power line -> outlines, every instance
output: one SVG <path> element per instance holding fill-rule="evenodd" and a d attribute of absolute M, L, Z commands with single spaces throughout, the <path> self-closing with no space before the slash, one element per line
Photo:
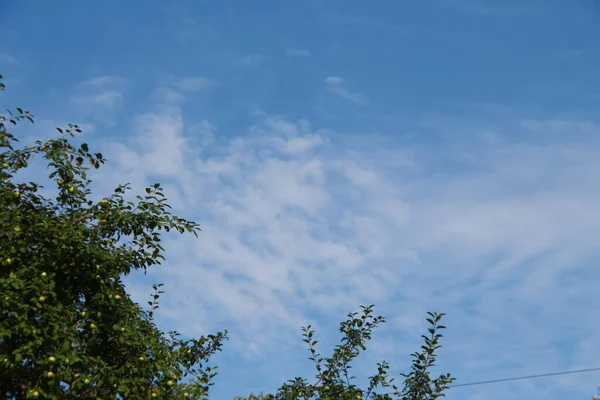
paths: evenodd
<path fill-rule="evenodd" d="M 509 381 L 520 380 L 536 378 L 552 376 L 561 375 L 574 374 L 588 372 L 596 371 L 600 371 L 600 367 L 596 368 L 584 369 L 579 370 L 567 371 L 534 375 L 525 376 L 493 380 L 474 382 L 461 384 L 449 385 L 449 388 L 479 385 Z"/>

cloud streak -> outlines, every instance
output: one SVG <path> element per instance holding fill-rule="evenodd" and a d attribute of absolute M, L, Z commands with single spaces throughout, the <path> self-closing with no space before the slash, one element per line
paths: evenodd
<path fill-rule="evenodd" d="M 191 336 L 226 327 L 233 330 L 231 345 L 247 363 L 263 362 L 298 338 L 298 327 L 308 324 L 326 327 L 330 318 L 340 319 L 359 304 L 379 304 L 381 313 L 390 317 L 390 326 L 376 338 L 369 359 L 390 358 L 396 368 L 405 368 L 409 351 L 415 350 L 424 312 L 433 309 L 449 313 L 449 329 L 441 368 L 451 370 L 462 381 L 594 366 L 594 351 L 575 352 L 556 344 L 563 342 L 584 343 L 595 349 L 593 322 L 600 316 L 594 302 L 598 270 L 584 267 L 599 253 L 594 238 L 600 234 L 600 215 L 595 210 L 600 193 L 595 172 L 600 168 L 600 146 L 558 141 L 542 144 L 527 144 L 510 141 L 492 142 L 476 137 L 461 146 L 476 151 L 466 160 L 453 144 L 446 155 L 469 169 L 464 172 L 443 172 L 428 164 L 427 147 L 365 145 L 337 134 L 312 128 L 308 121 L 293 121 L 263 112 L 245 134 L 198 143 L 187 137 L 185 119 L 176 107 L 159 114 L 145 114 L 138 119 L 138 139 L 130 144 L 114 144 L 114 174 L 140 185 L 156 180 L 166 181 L 167 194 L 175 206 L 201 222 L 204 231 L 199 240 L 179 238 L 166 242 L 170 266 L 151 275 L 167 285 L 162 318 Z M 584 377 L 547 383 L 526 382 L 500 388 L 495 398 L 509 395 L 508 388 L 518 388 L 519 394 L 532 395 L 548 384 L 554 391 L 574 391 Z M 514 121 L 514 129 L 598 129 L 563 121 L 530 119 L 525 128 L 520 121 Z M 465 388 L 449 392 L 448 399 L 464 398 Z M 470 400 L 488 392 L 482 388 L 472 388 Z M 212 132 L 218 128 L 205 121 L 202 127 Z M 198 311 L 197 303 L 214 312 Z M 138 281 L 130 283 L 139 292 Z"/>
<path fill-rule="evenodd" d="M 358 92 L 352 90 L 347 80 L 341 77 L 334 76 L 330 76 L 325 79 L 325 84 L 328 91 L 352 103 L 359 105 L 365 104 L 367 101 L 366 97 L 362 94 Z"/>

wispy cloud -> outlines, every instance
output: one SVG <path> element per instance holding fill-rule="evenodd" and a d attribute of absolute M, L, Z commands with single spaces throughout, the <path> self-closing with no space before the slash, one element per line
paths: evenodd
<path fill-rule="evenodd" d="M 114 115 L 123 104 L 124 100 L 124 90 L 127 84 L 127 80 L 123 78 L 114 76 L 98 76 L 82 82 L 77 85 L 77 93 L 71 97 L 71 102 L 76 105 L 86 116 L 97 121 L 102 121 L 110 125 L 115 124 Z"/>
<path fill-rule="evenodd" d="M 476 14 L 519 14 L 534 11 L 540 11 L 542 2 L 510 1 L 499 2 L 487 0 L 441 0 L 443 4 L 468 12 Z"/>
<path fill-rule="evenodd" d="M 328 91 L 353 103 L 358 104 L 364 104 L 368 101 L 365 96 L 359 92 L 353 91 L 350 86 L 348 81 L 343 78 L 335 76 L 330 76 L 325 79 L 325 84 Z"/>
<path fill-rule="evenodd" d="M 344 25 L 352 25 L 376 31 L 381 31 L 386 33 L 407 34 L 411 32 L 411 31 L 408 27 L 391 23 L 381 20 L 363 16 L 349 15 L 331 15 L 324 18 L 325 21 L 333 24 Z"/>
<path fill-rule="evenodd" d="M 347 135 L 313 128 L 308 120 L 295 121 L 265 112 L 255 113 L 255 122 L 239 134 L 215 135 L 216 126 L 207 120 L 186 120 L 178 103 L 155 112 L 143 113 L 134 119 L 135 136 L 126 142 L 101 140 L 112 163 L 101 170 L 100 183 L 132 182 L 135 189 L 157 180 L 164 182 L 166 194 L 178 212 L 196 216 L 204 229 L 200 239 L 175 237 L 165 241 L 169 268 L 153 270 L 150 277 L 167 285 L 160 319 L 191 336 L 226 327 L 233 332 L 228 346 L 241 354 L 240 362 L 276 367 L 295 356 L 281 351 L 300 339 L 298 327 L 309 323 L 321 330 L 360 304 L 377 304 L 381 313 L 390 317 L 389 326 L 375 336 L 368 362 L 383 358 L 392 361 L 395 368 L 405 368 L 406 355 L 415 348 L 425 311 L 435 309 L 449 313 L 448 330 L 440 368 L 452 371 L 461 381 L 485 379 L 591 366 L 598 349 L 593 321 L 600 317 L 594 302 L 599 270 L 584 267 L 599 254 L 595 240 L 600 234 L 600 215 L 595 211 L 600 192 L 595 171 L 600 169 L 600 140 L 583 143 L 568 138 L 580 136 L 598 137 L 599 129 L 595 121 L 530 118 L 516 118 L 510 122 L 516 136 L 553 132 L 545 142 L 517 141 L 504 135 L 490 141 L 482 134 L 437 147 L 433 159 L 429 142 L 407 147 L 391 140 Z M 583 382 L 582 377 L 548 383 L 518 382 L 519 395 L 571 391 Z M 454 388 L 447 399 L 481 398 L 487 391 L 476 387 L 468 392 Z M 143 280 L 129 279 L 128 284 L 135 294 L 148 292 Z M 459 127 L 448 120 L 432 128 L 452 132 Z M 582 351 L 576 352 L 556 344 L 564 342 L 581 343 Z M 512 392 L 501 386 L 492 398 L 506 397 Z M 330 76 L 328 84 L 338 87 L 346 83 L 343 79 Z M 356 369 L 363 372 L 369 364 L 360 364 Z"/>
<path fill-rule="evenodd" d="M 176 87 L 184 91 L 188 91 L 195 92 L 203 91 L 215 86 L 216 82 L 213 80 L 205 77 L 199 76 L 194 77 L 187 77 L 179 79 L 175 82 Z"/>
<path fill-rule="evenodd" d="M 13 55 L 5 53 L 0 53 L 0 63 L 16 65 L 20 64 L 21 61 L 16 57 Z"/>
<path fill-rule="evenodd" d="M 94 106 L 109 109 L 113 109 L 119 104 L 123 101 L 123 93 L 116 91 L 110 90 L 108 91 L 104 91 L 100 93 L 85 95 L 76 96 L 74 99 L 75 102 L 82 105 Z"/>
<path fill-rule="evenodd" d="M 311 55 L 310 51 L 305 49 L 287 49 L 286 51 L 286 55 L 291 56 L 303 57 L 307 57 Z"/>
<path fill-rule="evenodd" d="M 93 88 L 102 90 L 112 86 L 122 85 L 127 81 L 121 77 L 111 76 L 98 76 L 85 81 L 79 83 L 79 87 L 86 88 Z"/>
<path fill-rule="evenodd" d="M 235 67 L 255 67 L 259 66 L 264 58 L 264 56 L 260 54 L 256 53 L 254 54 L 245 56 L 237 58 L 234 62 Z"/>

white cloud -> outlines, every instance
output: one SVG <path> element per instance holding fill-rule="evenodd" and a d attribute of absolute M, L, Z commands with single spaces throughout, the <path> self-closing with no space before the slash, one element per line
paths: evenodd
<path fill-rule="evenodd" d="M 123 99 L 123 94 L 119 92 L 115 91 L 105 91 L 100 93 L 95 94 L 83 95 L 75 97 L 74 101 L 79 104 L 99 107 L 111 109 L 122 103 Z"/>
<path fill-rule="evenodd" d="M 263 55 L 255 53 L 255 54 L 248 55 L 246 56 L 240 57 L 234 61 L 234 65 L 237 67 L 256 67 L 260 65 L 264 57 Z"/>
<path fill-rule="evenodd" d="M 196 77 L 188 77 L 182 78 L 176 81 L 176 87 L 182 90 L 187 91 L 196 92 L 203 91 L 212 87 L 216 84 L 214 81 L 210 79 L 205 77 L 198 76 Z"/>
<path fill-rule="evenodd" d="M 335 76 L 330 76 L 325 79 L 325 83 L 328 91 L 353 103 L 358 104 L 363 104 L 367 101 L 364 95 L 351 89 L 347 80 L 343 78 Z"/>
<path fill-rule="evenodd" d="M 105 119 L 108 123 L 113 113 L 123 104 L 124 98 L 123 91 L 127 81 L 123 78 L 112 76 L 98 76 L 82 82 L 78 83 L 78 93 L 71 98 L 72 102 L 81 107 L 88 113 L 99 119 Z"/>
<path fill-rule="evenodd" d="M 0 63 L 10 64 L 17 65 L 21 63 L 21 61 L 16 57 L 10 54 L 4 53 L 0 53 Z"/>
<path fill-rule="evenodd" d="M 498 2 L 487 0 L 442 0 L 442 3 L 460 10 L 476 14 L 520 14 L 528 12 L 543 10 L 543 2 L 527 2 L 511 0 L 510 1 Z"/>
<path fill-rule="evenodd" d="M 121 85 L 126 82 L 123 78 L 112 76 L 98 76 L 100 77 L 95 77 L 88 80 L 84 81 L 79 84 L 80 87 L 104 88 L 117 85 Z"/>
<path fill-rule="evenodd" d="M 152 278 L 167 284 L 162 316 L 172 327 L 192 336 L 227 327 L 233 332 L 229 345 L 254 364 L 265 363 L 274 352 L 289 358 L 279 350 L 300 339 L 298 328 L 311 322 L 318 327 L 341 318 L 360 304 L 378 304 L 380 313 L 390 318 L 388 329 L 375 337 L 374 352 L 366 359 L 384 358 L 392 362 L 395 371 L 406 368 L 406 355 L 416 348 L 425 310 L 447 311 L 449 330 L 439 367 L 453 372 L 461 382 L 590 366 L 593 353 L 557 346 L 558 342 L 593 343 L 598 312 L 594 302 L 600 270 L 588 267 L 599 252 L 594 239 L 600 234 L 600 214 L 596 211 L 600 193 L 596 171 L 600 170 L 600 143 L 582 145 L 575 142 L 518 143 L 508 140 L 487 141 L 477 137 L 461 145 L 474 154 L 465 160 L 455 144 L 435 151 L 463 167 L 453 170 L 437 169 L 429 164 L 431 147 L 378 146 L 370 137 L 352 141 L 311 128 L 307 120 L 293 121 L 263 113 L 257 114 L 257 121 L 243 136 L 214 136 L 215 126 L 204 120 L 187 128 L 180 110 L 173 106 L 166 112 L 137 117 L 137 141 L 118 145 L 106 155 L 114 160 L 113 175 L 139 186 L 159 179 L 166 182 L 166 193 L 178 210 L 202 223 L 200 239 L 178 237 L 165 240 L 169 267 L 151 272 Z M 585 376 L 571 381 L 522 382 L 511 387 L 523 396 L 582 387 Z M 447 399 L 480 398 L 488 387 L 450 390 Z M 559 123 L 538 120 L 537 129 L 591 129 L 587 123 Z M 194 131 L 208 132 L 212 139 L 194 141 Z M 511 392 L 503 386 L 490 399 L 504 398 Z M 339 86 L 346 81 L 332 76 L 327 83 Z M 198 303 L 213 313 L 202 312 L 198 321 Z M 139 292 L 134 279 L 130 284 Z"/>
<path fill-rule="evenodd" d="M 407 34 L 411 31 L 407 27 L 389 23 L 382 20 L 370 18 L 363 16 L 341 15 L 333 15 L 325 18 L 325 21 L 336 24 L 345 25 L 352 25 L 357 26 L 363 29 L 367 29 L 375 31 L 379 31 L 387 33 L 394 33 Z"/>
<path fill-rule="evenodd" d="M 307 57 L 311 55 L 310 51 L 305 49 L 287 49 L 286 51 L 286 55 L 290 56 Z"/>

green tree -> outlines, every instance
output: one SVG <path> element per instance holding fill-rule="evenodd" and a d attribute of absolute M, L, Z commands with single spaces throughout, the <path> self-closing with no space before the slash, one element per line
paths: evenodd
<path fill-rule="evenodd" d="M 137 203 L 125 202 L 124 195 L 130 188 L 126 185 L 119 185 L 110 196 L 96 203 L 88 199 L 90 195 L 88 172 L 90 167 L 98 168 L 105 160 L 101 153 L 91 153 L 85 142 L 75 148 L 71 139 L 82 130 L 72 124 L 65 130 L 58 128 L 61 137 L 18 149 L 12 146 L 18 141 L 7 129 L 23 120 L 34 121 L 30 113 L 17 108 L 15 113 L 0 117 L 0 299 L 0 397 L 10 399 L 40 398 L 49 399 L 152 399 L 205 398 L 215 372 L 207 364 L 208 358 L 222 346 L 226 332 L 190 340 L 182 340 L 177 332 L 162 333 L 154 324 L 153 315 L 160 293 L 160 285 L 156 285 L 148 311 L 131 300 L 124 287 L 122 277 L 132 270 L 143 270 L 162 261 L 161 232 L 177 231 L 197 234 L 197 224 L 172 215 L 158 184 L 145 188 L 145 196 L 137 196 Z M 39 195 L 40 185 L 35 183 L 15 183 L 15 176 L 36 155 L 47 160 L 51 180 L 56 184 L 58 195 L 54 201 Z"/>
<path fill-rule="evenodd" d="M 439 323 L 445 314 L 428 313 L 428 335 L 422 335 L 424 342 L 420 351 L 412 354 L 413 359 L 411 372 L 400 375 L 404 377 L 404 384 L 401 390 L 395 383 L 395 379 L 388 375 L 389 365 L 385 360 L 377 364 L 377 373 L 369 378 L 369 386 L 362 390 L 351 382 L 356 377 L 351 375 L 352 362 L 362 351 L 366 350 L 366 342 L 371 339 L 374 328 L 386 321 L 383 316 L 373 316 L 373 306 L 361 306 L 362 313 L 348 313 L 348 319 L 340 324 L 340 331 L 343 335 L 340 344 L 336 346 L 331 357 L 324 358 L 315 350 L 318 341 L 314 339 L 314 332 L 309 325 L 303 329 L 304 342 L 308 345 L 310 355 L 309 359 L 314 362 L 317 371 L 315 383 L 311 384 L 307 379 L 296 378 L 283 385 L 275 395 L 269 394 L 250 395 L 246 400 L 294 400 L 298 399 L 357 400 L 363 399 L 384 400 L 398 399 L 403 400 L 434 400 L 444 396 L 444 392 L 454 380 L 449 374 L 443 374 L 434 379 L 430 375 L 430 368 L 435 366 L 436 352 L 442 346 L 438 343 L 442 336 L 439 331 L 446 328 Z M 378 393 L 378 389 L 383 389 L 384 393 Z M 245 400 L 242 396 L 235 400 Z"/>

